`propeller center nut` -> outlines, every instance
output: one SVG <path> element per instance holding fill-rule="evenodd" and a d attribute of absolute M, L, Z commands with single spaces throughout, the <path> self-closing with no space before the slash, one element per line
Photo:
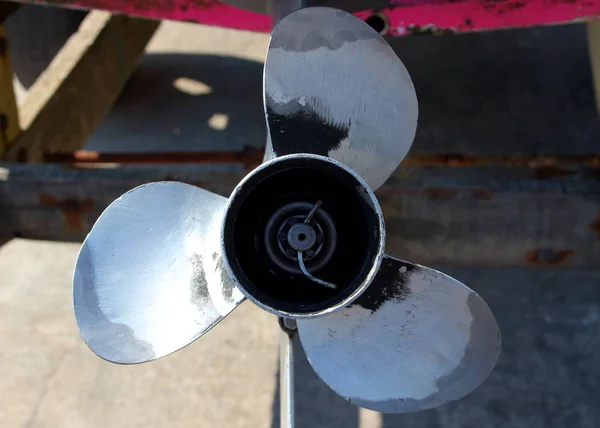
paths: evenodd
<path fill-rule="evenodd" d="M 336 227 L 333 220 L 326 210 L 328 208 L 319 209 L 309 223 L 305 223 L 306 218 L 313 207 L 315 203 L 304 201 L 297 201 L 280 206 L 269 218 L 266 224 L 263 238 L 267 257 L 279 270 L 288 274 L 303 276 L 298 261 L 298 252 L 302 250 L 309 272 L 315 272 L 326 266 L 333 256 L 336 248 L 337 238 Z"/>
<path fill-rule="evenodd" d="M 308 250 L 312 248 L 316 242 L 317 238 L 316 232 L 312 226 L 303 223 L 299 223 L 292 226 L 289 231 L 287 235 L 287 240 L 290 246 L 296 250 L 303 252 Z"/>

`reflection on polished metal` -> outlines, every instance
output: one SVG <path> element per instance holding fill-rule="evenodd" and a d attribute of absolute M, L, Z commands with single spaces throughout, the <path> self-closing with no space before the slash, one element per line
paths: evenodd
<path fill-rule="evenodd" d="M 495 366 L 500 350 L 500 332 L 491 310 L 479 295 L 455 279 L 429 268 L 385 256 L 377 276 L 367 291 L 348 307 L 330 316 L 298 321 L 299 336 L 308 359 L 318 375 L 338 394 L 359 406 L 386 413 L 398 413 L 426 410 L 460 398 L 471 392 L 485 380 Z"/>
<path fill-rule="evenodd" d="M 219 230 L 227 199 L 194 186 L 176 182 L 158 182 L 140 186 L 128 192 L 115 201 L 104 211 L 83 243 L 76 264 L 73 280 L 73 299 L 75 314 L 81 335 L 91 349 L 101 357 L 112 362 L 127 364 L 150 361 L 174 352 L 200 337 L 221 320 L 244 300 L 243 295 L 234 285 L 223 269 L 219 240 Z"/>
<path fill-rule="evenodd" d="M 265 154 L 266 158 L 295 153 L 312 153 L 330 157 L 352 168 L 375 190 L 386 181 L 409 151 L 416 133 L 418 106 L 414 86 L 405 67 L 384 38 L 362 21 L 350 14 L 327 8 L 306 8 L 294 12 L 278 23 L 273 31 L 265 62 L 264 79 L 264 103 L 270 138 Z"/>
<path fill-rule="evenodd" d="M 196 340 L 236 308 L 247 296 L 254 304 L 281 317 L 281 424 L 293 428 L 293 364 L 292 343 L 296 322 L 300 341 L 315 371 L 335 392 L 354 404 L 381 412 L 400 413 L 429 409 L 468 395 L 486 379 L 499 358 L 501 335 L 492 312 L 479 295 L 459 281 L 432 269 L 384 255 L 385 229 L 383 215 L 373 191 L 385 181 L 410 149 L 417 124 L 417 99 L 405 67 L 377 32 L 345 11 L 319 7 L 297 10 L 285 16 L 274 29 L 265 64 L 264 98 L 269 137 L 266 162 L 246 176 L 227 199 L 190 185 L 174 182 L 153 183 L 137 187 L 113 202 L 102 214 L 84 242 L 76 264 L 73 282 L 74 313 L 83 339 L 98 356 L 117 363 L 142 363 L 167 355 Z M 322 278 L 335 281 L 335 288 L 312 286 L 308 269 Z"/>

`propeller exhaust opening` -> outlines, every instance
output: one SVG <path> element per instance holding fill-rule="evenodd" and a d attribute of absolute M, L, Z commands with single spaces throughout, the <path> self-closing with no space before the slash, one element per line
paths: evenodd
<path fill-rule="evenodd" d="M 374 195 L 358 175 L 336 161 L 318 155 L 298 154 L 280 157 L 262 165 L 246 177 L 231 195 L 223 224 L 223 247 L 224 263 L 236 284 L 248 298 L 267 310 L 281 316 L 297 318 L 306 318 L 326 314 L 351 303 L 371 282 L 381 260 L 385 235 L 381 211 Z"/>

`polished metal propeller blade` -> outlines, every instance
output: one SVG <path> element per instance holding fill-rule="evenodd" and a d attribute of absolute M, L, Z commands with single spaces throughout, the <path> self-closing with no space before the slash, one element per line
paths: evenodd
<path fill-rule="evenodd" d="M 418 107 L 414 86 L 405 67 L 384 39 L 367 24 L 350 14 L 330 8 L 317 7 L 298 10 L 286 16 L 273 30 L 264 69 L 264 101 L 270 138 L 266 149 L 267 157 L 303 152 L 327 156 L 346 164 L 362 176 L 373 190 L 382 185 L 406 155 L 410 148 L 416 132 Z"/>
<path fill-rule="evenodd" d="M 178 182 L 157 182 L 140 186 L 128 192 L 115 201 L 104 211 L 83 243 L 75 268 L 73 284 L 74 311 L 82 337 L 91 349 L 102 358 L 113 362 L 126 364 L 147 362 L 169 354 L 187 345 L 204 334 L 238 306 L 244 299 L 223 268 L 220 247 L 220 227 L 227 199 L 196 187 Z"/>
<path fill-rule="evenodd" d="M 493 314 L 480 296 L 457 280 L 432 269 L 385 256 L 377 275 L 369 289 L 350 306 L 333 314 L 317 318 L 297 321 L 302 344 L 311 364 L 319 376 L 336 392 L 356 405 L 383 412 L 395 413 L 425 410 L 465 396 L 482 383 L 491 372 L 499 355 L 501 344 L 500 332 Z"/>

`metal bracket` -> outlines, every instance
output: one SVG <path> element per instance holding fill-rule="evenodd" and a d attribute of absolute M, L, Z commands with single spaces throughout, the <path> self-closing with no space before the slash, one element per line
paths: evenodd
<path fill-rule="evenodd" d="M 294 368 L 293 345 L 293 339 L 297 332 L 296 320 L 279 317 L 279 324 L 282 331 L 280 342 L 280 428 L 294 428 L 295 424 L 294 411 Z"/>

